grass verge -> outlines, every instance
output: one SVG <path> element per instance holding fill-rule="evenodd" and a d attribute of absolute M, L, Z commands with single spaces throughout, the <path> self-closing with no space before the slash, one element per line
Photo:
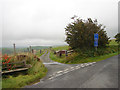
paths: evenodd
<path fill-rule="evenodd" d="M 118 55 L 118 53 L 111 53 L 109 54 L 103 55 L 101 56 L 91 57 L 83 59 L 79 59 L 79 57 L 74 58 L 77 60 L 75 60 L 67 63 L 71 64 L 84 63 L 93 62 L 97 62 L 103 60 L 104 60 L 113 56 Z"/>
<path fill-rule="evenodd" d="M 118 45 L 115 41 L 115 39 L 111 40 L 110 41 L 109 46 L 108 44 L 106 48 L 98 48 L 97 51 L 93 48 L 89 49 L 90 48 L 86 49 L 88 48 L 84 48 L 73 50 L 76 51 L 67 57 L 64 55 L 61 56 L 63 57 L 56 56 L 58 55 L 53 54 L 53 51 L 62 50 L 67 50 L 71 47 L 67 46 L 62 46 L 51 48 L 53 49 L 50 54 L 50 56 L 51 60 L 62 63 L 71 64 L 84 63 L 91 62 L 95 62 L 103 60 L 113 56 L 118 55 Z"/>
<path fill-rule="evenodd" d="M 73 59 L 69 59 L 71 60 L 67 59 L 67 57 L 63 56 L 61 58 L 57 56 L 52 53 L 50 55 L 50 59 L 57 62 L 68 64 L 77 64 L 82 63 L 95 62 L 99 61 L 104 60 L 113 56 L 118 55 L 118 52 L 114 53 L 112 53 L 100 56 L 92 57 L 82 58 L 78 55 L 74 56 L 76 55 L 73 55 Z M 71 55 L 71 57 L 72 57 L 72 56 Z"/>
<path fill-rule="evenodd" d="M 32 66 L 33 67 L 28 70 L 26 75 L 23 75 L 23 72 L 20 72 L 22 73 L 17 76 L 13 76 L 16 74 L 10 75 L 6 75 L 8 76 L 4 78 L 4 77 L 3 75 L 2 82 L 2 88 L 19 88 L 27 85 L 38 81 L 38 80 L 42 78 L 46 75 L 47 69 L 42 63 L 43 62 L 39 61 L 33 59 L 32 61 L 31 59 Z"/>
<path fill-rule="evenodd" d="M 36 54 L 37 58 L 38 57 L 42 56 L 45 52 L 45 50 L 41 50 L 41 54 L 39 50 L 38 50 Z"/>

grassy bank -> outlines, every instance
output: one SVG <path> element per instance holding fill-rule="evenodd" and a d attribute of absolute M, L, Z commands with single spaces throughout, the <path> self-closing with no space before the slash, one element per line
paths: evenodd
<path fill-rule="evenodd" d="M 93 48 L 94 49 L 83 49 L 83 48 L 79 50 L 80 49 L 75 50 L 77 51 L 75 52 L 70 55 L 66 57 L 65 55 L 62 55 L 62 57 L 60 57 L 56 55 L 52 52 L 51 51 L 50 56 L 51 60 L 52 60 L 62 63 L 71 64 L 84 63 L 91 62 L 95 62 L 100 61 L 113 56 L 116 55 L 118 55 L 118 45 L 115 41 L 114 39 L 112 40 L 111 40 L 110 44 L 105 48 L 98 48 L 97 51 Z M 63 46 L 61 47 L 56 47 L 52 49 L 55 50 L 57 51 L 58 50 L 68 50 L 69 46 Z"/>
<path fill-rule="evenodd" d="M 28 71 L 15 72 L 14 74 L 10 75 L 6 75 L 4 76 L 3 74 L 2 83 L 2 88 L 19 88 L 29 84 L 34 83 L 38 81 L 46 75 L 47 69 L 42 63 L 41 61 L 37 61 L 37 59 L 34 59 L 32 55 L 30 60 L 30 57 L 28 62 L 32 65 L 32 69 L 31 67 Z M 15 75 L 18 74 L 17 76 Z"/>
<path fill-rule="evenodd" d="M 69 57 L 62 56 L 61 58 L 52 53 L 50 55 L 51 60 L 62 63 L 69 64 L 75 64 L 84 63 L 91 62 L 95 62 L 99 61 L 104 60 L 113 56 L 118 55 L 118 52 L 114 53 L 112 53 L 100 56 L 92 57 L 85 58 L 81 58 L 79 55 L 75 55 L 75 54 Z M 68 59 L 71 58 L 73 59 Z"/>
<path fill-rule="evenodd" d="M 39 81 L 39 79 L 40 79 L 46 75 L 47 69 L 43 66 L 41 62 L 38 63 L 38 61 L 35 66 L 28 71 L 30 71 L 28 75 L 20 75 L 16 77 L 12 76 L 10 76 L 7 78 L 3 78 L 2 81 L 2 88 L 19 88 L 32 83 Z"/>

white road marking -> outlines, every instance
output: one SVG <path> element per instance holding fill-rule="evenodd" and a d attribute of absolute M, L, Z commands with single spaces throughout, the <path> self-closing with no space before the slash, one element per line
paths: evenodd
<path fill-rule="evenodd" d="M 76 70 L 74 69 L 76 68 L 72 68 L 72 69 L 69 70 L 71 71 Z"/>
<path fill-rule="evenodd" d="M 51 77 L 49 78 L 50 80 L 54 78 L 55 77 Z"/>
<path fill-rule="evenodd" d="M 70 67 L 72 69 L 75 67 Z"/>
<path fill-rule="evenodd" d="M 70 69 L 66 69 L 63 71 L 68 71 Z"/>
<path fill-rule="evenodd" d="M 63 73 L 68 73 L 70 71 L 66 71 Z"/>
<path fill-rule="evenodd" d="M 61 76 L 63 74 L 57 74 L 55 77 Z"/>
<path fill-rule="evenodd" d="M 52 76 L 56 75 L 56 73 L 54 73 L 50 76 Z"/>
<path fill-rule="evenodd" d="M 83 63 L 82 65 L 81 63 L 81 67 L 84 67 Z"/>
<path fill-rule="evenodd" d="M 54 78 L 62 75 L 69 72 L 80 68 L 83 67 L 94 64 L 95 63 L 97 62 L 93 62 L 91 63 L 86 63 L 82 64 L 72 67 L 65 69 L 66 70 L 56 72 L 51 75 L 50 76 L 49 80 L 53 79 Z M 39 83 L 34 83 L 37 84 Z"/>
<path fill-rule="evenodd" d="M 81 67 L 76 67 L 76 69 L 79 69 Z"/>
<path fill-rule="evenodd" d="M 89 63 L 91 65 L 94 63 Z"/>
<path fill-rule="evenodd" d="M 88 66 L 90 64 L 86 63 L 85 62 L 85 66 Z"/>
<path fill-rule="evenodd" d="M 59 71 L 56 73 L 60 73 L 64 71 Z"/>

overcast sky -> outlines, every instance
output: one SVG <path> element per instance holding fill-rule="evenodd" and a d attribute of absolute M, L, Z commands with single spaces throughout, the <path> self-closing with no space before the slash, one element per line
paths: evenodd
<path fill-rule="evenodd" d="M 62 45 L 67 44 L 64 42 L 66 37 L 65 34 L 65 29 L 64 29 L 68 23 L 72 22 L 71 17 L 75 15 L 76 15 L 84 19 L 90 18 L 99 20 L 97 22 L 106 26 L 107 35 L 112 38 L 117 34 L 118 30 L 118 1 L 120 0 L 1 0 L 0 11 L 0 26 L 2 33 L 2 43 L 3 47 L 8 47 L 13 46 L 13 43 L 16 43 L 16 46 L 27 46 L 32 45 L 36 46 L 47 45 Z"/>

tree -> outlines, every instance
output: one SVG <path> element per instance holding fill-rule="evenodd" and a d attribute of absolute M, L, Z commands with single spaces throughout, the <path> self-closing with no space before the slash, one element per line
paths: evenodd
<path fill-rule="evenodd" d="M 70 48 L 71 46 L 73 50 L 74 49 L 80 48 L 78 49 L 85 48 L 93 48 L 94 46 L 94 33 L 97 33 L 97 31 L 99 35 L 98 46 L 100 47 L 104 47 L 108 44 L 110 43 L 108 41 L 109 39 L 107 35 L 106 31 L 104 31 L 105 28 L 106 27 L 101 24 L 98 24 L 97 19 L 93 20 L 90 18 L 89 18 L 86 20 L 81 19 L 76 16 L 74 17 L 70 18 L 75 20 L 74 21 L 70 23 L 66 26 L 65 31 L 67 36 L 65 41 L 69 44 Z"/>
<path fill-rule="evenodd" d="M 120 44 L 120 33 L 117 33 L 117 35 L 115 35 L 116 40 L 115 41 Z"/>

